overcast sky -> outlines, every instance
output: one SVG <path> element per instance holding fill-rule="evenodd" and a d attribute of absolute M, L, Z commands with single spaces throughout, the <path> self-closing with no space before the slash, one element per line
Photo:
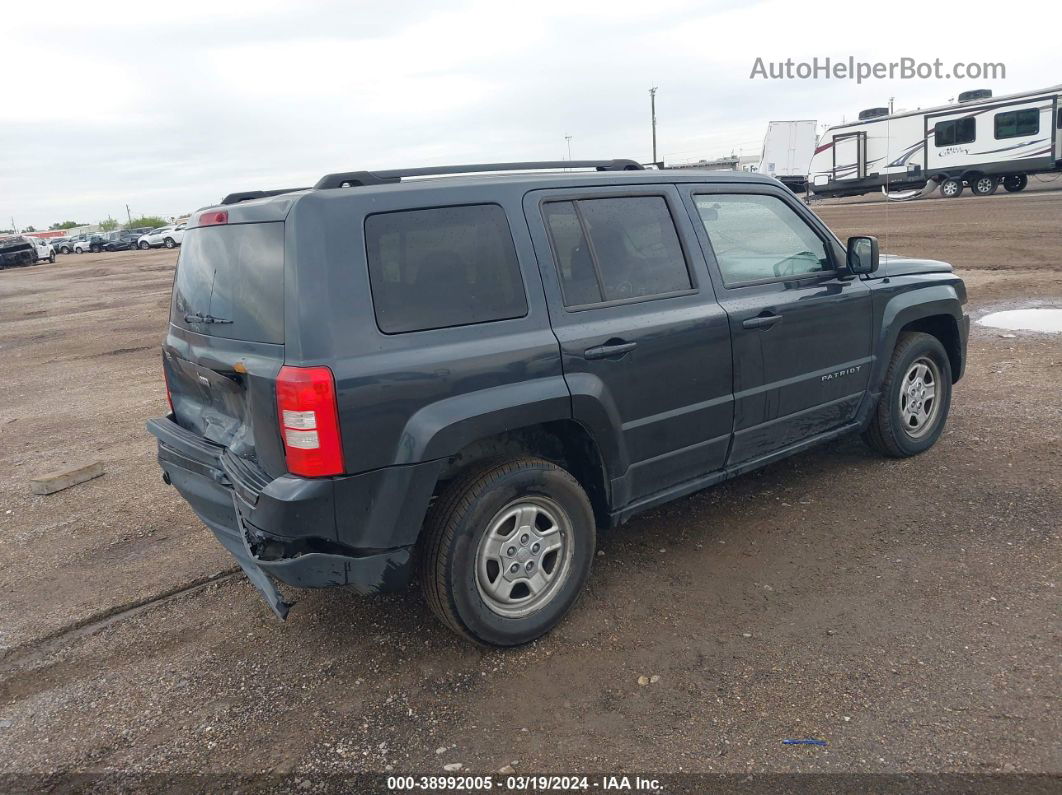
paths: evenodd
<path fill-rule="evenodd" d="M 936 4 L 925 2 L 683 2 L 679 0 L 581 1 L 293 2 L 286 0 L 181 0 L 167 4 L 111 2 L 15 2 L 2 12 L 4 99 L 0 104 L 0 227 L 74 220 L 91 224 L 109 215 L 124 221 L 127 202 L 134 214 L 178 215 L 215 201 L 229 191 L 310 184 L 328 171 L 470 162 L 561 158 L 570 134 L 575 158 L 650 157 L 648 87 L 657 85 L 659 153 L 670 162 L 758 152 L 769 119 L 812 119 L 834 123 L 895 97 L 897 109 L 941 104 L 965 89 L 987 87 L 999 95 L 1062 83 L 1058 2 Z M 1003 62 L 1005 80 L 768 81 L 748 78 L 757 55 L 767 61 L 820 58 L 890 61 L 905 56 L 923 60 Z"/>

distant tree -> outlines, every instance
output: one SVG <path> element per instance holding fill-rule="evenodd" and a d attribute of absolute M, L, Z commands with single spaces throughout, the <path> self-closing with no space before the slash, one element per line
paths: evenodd
<path fill-rule="evenodd" d="M 14 230 L 10 229 L 0 229 L 0 235 L 14 234 Z"/>
<path fill-rule="evenodd" d="M 133 218 L 126 226 L 126 228 L 157 227 L 165 226 L 168 222 L 163 218 L 155 216 L 142 216 L 137 218 Z"/>
<path fill-rule="evenodd" d="M 38 231 L 34 226 L 30 225 L 23 229 L 24 232 L 30 233 L 34 233 Z"/>
<path fill-rule="evenodd" d="M 65 221 L 60 223 L 54 223 L 48 228 L 51 230 L 64 230 L 78 227 L 83 225 L 75 221 Z"/>
<path fill-rule="evenodd" d="M 108 215 L 108 218 L 100 221 L 98 225 L 101 231 L 108 232 L 117 229 L 119 225 L 118 221 Z"/>

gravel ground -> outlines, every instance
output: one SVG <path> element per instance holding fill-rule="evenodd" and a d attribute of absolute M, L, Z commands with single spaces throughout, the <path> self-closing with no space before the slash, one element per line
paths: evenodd
<path fill-rule="evenodd" d="M 974 329 L 966 378 L 958 385 L 947 430 L 937 447 L 916 459 L 887 462 L 848 438 L 658 509 L 602 536 L 590 586 L 570 618 L 546 638 L 514 651 L 486 651 L 465 645 L 435 623 L 416 591 L 371 599 L 343 591 L 302 591 L 288 623 L 277 622 L 212 537 L 160 478 L 142 421 L 165 411 L 159 360 L 174 255 L 163 251 L 61 257 L 57 264 L 0 272 L 0 773 L 90 771 L 276 773 L 306 777 L 374 771 L 443 773 L 445 764 L 482 774 L 510 765 L 519 772 L 1061 772 L 1058 564 L 1062 502 L 1062 337 Z M 950 260 L 968 281 L 974 317 L 1000 306 L 1062 303 L 1062 191 L 891 205 L 827 203 L 815 207 L 838 234 L 888 234 L 887 250 Z M 31 496 L 27 480 L 63 461 L 102 459 L 105 476 L 49 497 Z M 827 747 L 784 746 L 790 737 L 822 737 Z"/>

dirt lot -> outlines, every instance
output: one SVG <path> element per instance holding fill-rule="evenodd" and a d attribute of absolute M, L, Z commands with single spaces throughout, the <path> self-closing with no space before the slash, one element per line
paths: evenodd
<path fill-rule="evenodd" d="M 465 772 L 490 772 L 512 763 L 520 772 L 833 771 L 1062 771 L 1058 576 L 1062 491 L 1062 336 L 1009 335 L 975 326 L 967 376 L 957 389 L 947 432 L 934 450 L 912 461 L 885 461 L 849 438 L 667 506 L 602 535 L 592 583 L 571 617 L 552 635 L 525 648 L 501 652 L 470 648 L 436 625 L 416 591 L 375 600 L 342 591 L 302 592 L 287 624 L 278 622 L 173 490 L 162 484 L 143 420 L 165 411 L 159 361 L 174 255 L 161 251 L 61 257 L 58 263 L 0 274 L 0 771 L 200 771 L 297 773 L 301 776 L 388 770 L 442 773 L 444 764 L 461 762 Z M 974 317 L 994 307 L 1031 302 L 1062 305 L 1062 191 L 902 204 L 824 203 L 816 209 L 839 234 L 878 233 L 889 251 L 950 260 L 968 281 Z M 32 496 L 27 481 L 36 474 L 88 457 L 104 461 L 104 477 L 51 496 Z M 823 737 L 826 747 L 783 746 L 789 737 Z"/>

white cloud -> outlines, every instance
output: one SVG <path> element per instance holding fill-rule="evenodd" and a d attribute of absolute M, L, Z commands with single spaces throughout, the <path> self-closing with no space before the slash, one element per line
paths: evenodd
<path fill-rule="evenodd" d="M 0 113 L 0 217 L 40 226 L 68 218 L 91 221 L 132 210 L 169 215 L 198 207 L 232 190 L 312 183 L 325 171 L 468 161 L 563 157 L 570 133 L 576 157 L 650 156 L 647 87 L 657 84 L 660 151 L 676 161 L 758 150 L 768 119 L 813 118 L 831 122 L 894 98 L 899 107 L 938 104 L 962 89 L 983 84 L 1003 94 L 1062 82 L 1062 58 L 1054 38 L 996 19 L 989 28 L 984 13 L 954 14 L 952 8 L 912 1 L 873 6 L 819 0 L 818 4 L 614 0 L 513 2 L 395 0 L 391 3 L 275 0 L 192 0 L 144 10 L 142 3 L 101 2 L 21 3 L 5 9 L 4 30 L 36 29 L 29 39 L 5 36 L 5 94 Z M 886 60 L 901 58 L 1006 62 L 1008 79 L 969 86 L 955 81 L 752 81 L 748 76 L 755 56 L 776 60 L 817 56 Z M 1022 19 L 1053 19 L 1055 4 L 1037 1 L 1023 6 Z"/>

